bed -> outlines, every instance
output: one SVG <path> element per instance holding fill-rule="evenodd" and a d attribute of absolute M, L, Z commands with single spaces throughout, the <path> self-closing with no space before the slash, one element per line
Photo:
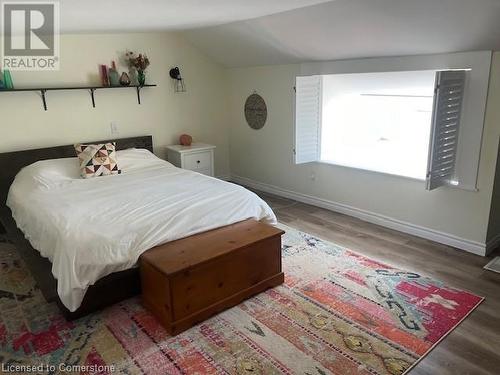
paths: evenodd
<path fill-rule="evenodd" d="M 118 162 L 123 171 L 121 175 L 84 179 L 78 177 L 77 163 L 72 146 L 0 154 L 2 212 L 2 221 L 18 246 L 47 300 L 57 301 L 67 318 L 73 319 L 141 292 L 136 264 L 139 256 L 148 249 L 168 242 L 251 218 L 274 224 L 276 219 L 270 207 L 254 194 L 239 186 L 193 172 L 180 169 L 154 156 L 151 136 L 117 140 Z"/>

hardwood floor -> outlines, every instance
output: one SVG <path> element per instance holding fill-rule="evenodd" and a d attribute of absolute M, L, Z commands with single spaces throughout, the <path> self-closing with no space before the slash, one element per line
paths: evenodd
<path fill-rule="evenodd" d="M 487 258 L 474 255 L 451 247 L 368 223 L 352 217 L 256 191 L 272 207 L 280 222 L 359 252 L 367 256 L 407 270 L 414 271 L 442 281 L 451 286 L 467 290 L 487 298 L 481 305 L 426 356 L 417 365 L 410 373 L 414 375 L 500 374 L 500 275 L 482 268 L 494 255 L 500 255 L 498 251 Z"/>

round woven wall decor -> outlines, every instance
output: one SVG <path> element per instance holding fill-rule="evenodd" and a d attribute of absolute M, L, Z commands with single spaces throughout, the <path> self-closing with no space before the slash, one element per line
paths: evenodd
<path fill-rule="evenodd" d="M 265 102 L 263 98 L 258 94 L 254 93 L 247 98 L 244 109 L 245 114 L 245 118 L 247 122 L 250 127 L 257 130 L 262 128 L 264 126 L 267 119 L 267 107 Z"/>

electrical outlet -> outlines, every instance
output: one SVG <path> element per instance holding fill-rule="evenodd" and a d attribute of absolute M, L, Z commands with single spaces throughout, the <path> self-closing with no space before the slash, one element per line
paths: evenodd
<path fill-rule="evenodd" d="M 116 122 L 112 122 L 111 121 L 110 126 L 111 135 L 117 135 L 119 134 L 119 130 L 118 125 Z"/>

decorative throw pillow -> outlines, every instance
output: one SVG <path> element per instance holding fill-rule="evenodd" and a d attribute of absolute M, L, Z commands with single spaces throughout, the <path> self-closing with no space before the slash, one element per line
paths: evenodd
<path fill-rule="evenodd" d="M 109 175 L 113 175 L 122 173 L 117 163 L 115 144 L 114 142 L 113 143 L 97 144 L 78 144 L 74 145 L 80 164 L 82 178 L 88 178 Z"/>

